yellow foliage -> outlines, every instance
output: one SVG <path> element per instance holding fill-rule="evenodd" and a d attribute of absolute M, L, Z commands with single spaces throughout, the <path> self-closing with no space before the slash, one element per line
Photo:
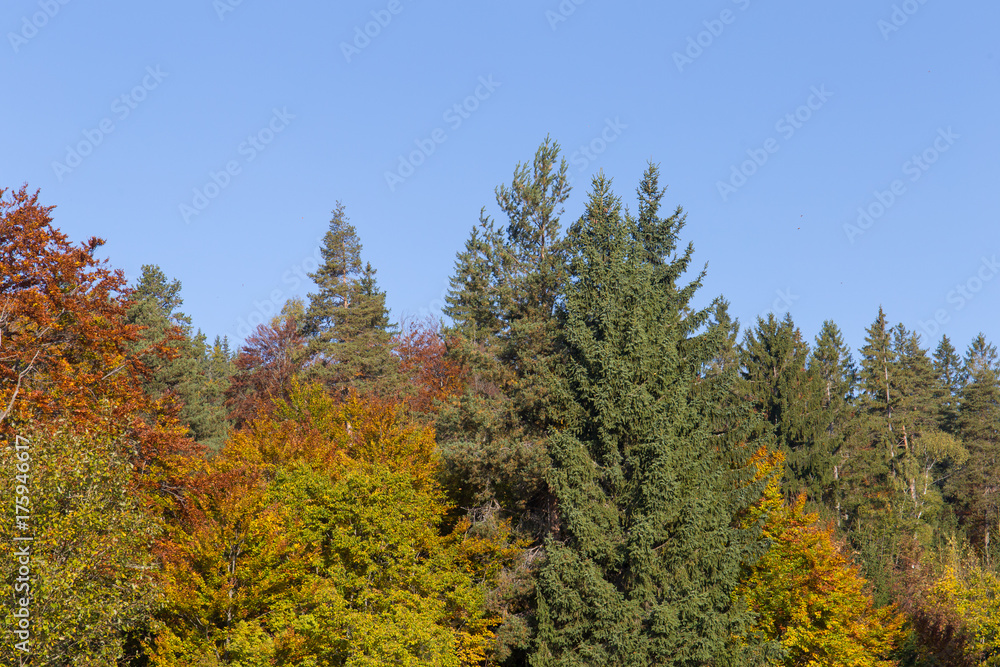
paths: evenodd
<path fill-rule="evenodd" d="M 294 388 L 290 402 L 237 434 L 192 482 L 193 492 L 164 552 L 167 604 L 154 646 L 152 663 L 161 667 L 195 664 L 244 665 L 437 665 L 444 667 L 484 664 L 498 621 L 484 612 L 484 595 L 516 548 L 505 523 L 489 538 L 474 536 L 464 523 L 449 534 L 442 534 L 442 522 L 448 508 L 434 481 L 434 431 L 409 421 L 395 404 L 351 394 L 346 401 L 335 401 L 319 387 Z"/>
<path fill-rule="evenodd" d="M 970 660 L 985 667 L 994 667 L 1000 665 L 1000 576 L 992 569 L 983 565 L 973 556 L 959 557 L 956 550 L 952 547 L 951 558 L 946 558 L 943 574 L 931 589 L 928 596 L 928 602 L 958 621 L 963 631 L 965 654 Z"/>
<path fill-rule="evenodd" d="M 368 396 L 363 398 L 352 390 L 345 401 L 336 400 L 317 383 L 302 387 L 294 381 L 290 401 L 277 407 L 271 416 L 254 421 L 250 428 L 239 431 L 231 437 L 224 455 L 243 464 L 261 465 L 269 469 L 291 461 L 302 461 L 335 475 L 351 461 L 370 464 L 391 463 L 395 468 L 407 470 L 423 484 L 430 483 L 436 466 L 434 430 L 407 418 L 401 406 L 395 402 Z"/>
<path fill-rule="evenodd" d="M 757 627 L 767 639 L 780 641 L 786 655 L 781 665 L 811 667 L 834 665 L 852 667 L 887 667 L 896 664 L 887 657 L 902 634 L 903 618 L 891 607 L 877 609 L 866 589 L 866 582 L 834 541 L 832 528 L 819 526 L 817 515 L 804 512 L 805 497 L 801 495 L 791 506 L 784 502 L 780 492 L 781 454 L 760 450 L 754 458 L 759 478 L 770 476 L 764 496 L 751 514 L 750 521 L 764 519 L 764 537 L 770 541 L 770 549 L 742 582 L 739 592 L 758 616 Z"/>

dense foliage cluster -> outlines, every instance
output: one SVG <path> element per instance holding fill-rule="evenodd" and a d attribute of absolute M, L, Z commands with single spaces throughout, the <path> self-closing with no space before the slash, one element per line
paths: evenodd
<path fill-rule="evenodd" d="M 28 520 L 0 513 L 0 571 L 13 593 L 24 543 L 12 539 L 31 532 L 27 599 L 4 593 L 2 664 L 210 666 L 527 665 L 538 667 L 673 665 L 912 666 L 1000 664 L 1000 358 L 982 333 L 961 353 L 946 336 L 929 352 L 917 335 L 879 310 L 856 356 L 831 320 L 810 344 L 790 317 L 764 316 L 742 331 L 723 298 L 705 299 L 681 208 L 664 213 L 658 168 L 650 164 L 629 208 L 602 174 L 594 178 L 583 213 L 562 224 L 570 187 L 558 144 L 547 139 L 496 193 L 499 221 L 482 212 L 456 262 L 443 321 L 393 322 L 345 206 L 336 204 L 307 301 L 293 299 L 233 351 L 225 338 L 210 342 L 182 311 L 181 284 L 150 264 L 133 286 L 97 256 L 100 238 L 75 246 L 52 224 L 52 209 L 26 190 L 0 190 L 0 488 L 6 506 L 31 508 Z M 30 610 L 30 642 L 16 637 L 25 606 Z"/>

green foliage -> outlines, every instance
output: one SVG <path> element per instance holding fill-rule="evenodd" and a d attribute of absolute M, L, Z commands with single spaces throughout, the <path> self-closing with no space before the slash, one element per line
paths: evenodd
<path fill-rule="evenodd" d="M 213 451 L 220 449 L 229 427 L 224 406 L 224 393 L 233 370 L 227 341 L 217 338 L 212 346 L 207 344 L 205 335 L 200 332 L 192 333 L 190 318 L 177 310 L 182 304 L 180 281 L 168 281 L 160 268 L 154 265 L 143 265 L 141 276 L 131 295 L 132 302 L 128 312 L 128 322 L 142 328 L 140 339 L 133 344 L 132 350 L 153 371 L 144 384 L 144 389 L 150 396 L 157 397 L 168 394 L 180 402 L 179 418 L 189 429 L 194 440 Z"/>
<path fill-rule="evenodd" d="M 450 487 L 455 481 L 463 485 L 457 498 L 468 506 L 486 507 L 496 502 L 519 518 L 525 530 L 538 539 L 551 524 L 550 499 L 545 485 L 546 441 L 551 429 L 560 427 L 571 418 L 567 415 L 555 306 L 565 287 L 565 241 L 560 235 L 560 217 L 570 190 L 565 159 L 559 158 L 559 145 L 547 138 L 537 151 L 531 164 L 517 164 L 511 184 L 496 189 L 496 200 L 507 221 L 500 229 L 483 213 L 458 259 L 445 312 L 455 323 L 447 332 L 450 357 L 470 369 L 466 392 L 441 408 L 437 425 Z"/>
<path fill-rule="evenodd" d="M 934 353 L 934 369 L 938 382 L 935 393 L 935 398 L 938 405 L 939 424 L 941 429 L 952 434 L 957 434 L 958 407 L 962 384 L 962 361 L 947 336 L 943 336 Z"/>
<path fill-rule="evenodd" d="M 355 229 L 348 221 L 343 204 L 338 202 L 321 250 L 323 264 L 310 276 L 316 284 L 318 292 L 309 295 L 309 303 L 303 318 L 303 333 L 307 339 L 308 377 L 322 381 L 329 389 L 346 394 L 349 388 L 386 394 L 397 390 L 400 379 L 390 343 L 395 332 L 385 306 L 385 294 L 377 288 L 374 270 L 369 263 L 362 267 L 360 255 L 362 247 Z"/>
<path fill-rule="evenodd" d="M 855 419 L 851 421 L 843 450 L 849 454 L 842 483 L 843 495 L 852 542 L 861 554 L 865 575 L 875 585 L 877 603 L 886 603 L 896 586 L 903 552 L 911 541 L 924 548 L 931 543 L 944 508 L 941 486 L 952 468 L 966 460 L 966 449 L 948 433 L 940 430 L 940 411 L 934 397 L 940 393 L 940 381 L 925 350 L 920 347 L 918 337 L 901 325 L 889 328 L 882 309 L 871 326 L 862 351 L 860 392 Z"/>
<path fill-rule="evenodd" d="M 980 333 L 969 347 L 964 361 L 963 372 L 965 379 L 958 416 L 958 432 L 969 452 L 968 463 L 954 476 L 951 491 L 957 500 L 963 519 L 971 533 L 988 552 L 996 548 L 997 535 L 1000 530 L 1000 496 L 997 492 L 1000 478 L 1000 462 L 997 458 L 997 452 L 1000 448 L 1000 368 L 995 347 L 988 343 Z"/>
<path fill-rule="evenodd" d="M 758 318 L 755 328 L 746 332 L 740 350 L 744 391 L 750 398 L 754 407 L 771 427 L 779 450 L 783 453 L 788 468 L 785 475 L 786 495 L 793 496 L 806 489 L 816 497 L 822 497 L 827 462 L 817 455 L 823 451 L 815 445 L 826 424 L 816 420 L 820 413 L 818 402 L 823 392 L 815 383 L 821 378 L 807 371 L 806 361 L 809 356 L 809 348 L 788 314 L 780 321 L 772 314 L 768 314 L 767 319 Z"/>
<path fill-rule="evenodd" d="M 158 602 L 159 592 L 151 572 L 155 569 L 152 548 L 159 527 L 143 507 L 133 483 L 133 474 L 125 443 L 92 435 L 74 434 L 68 429 L 33 429 L 20 434 L 27 448 L 17 451 L 13 445 L 0 449 L 0 495 L 9 500 L 0 516 L 0 569 L 7 585 L 30 583 L 28 602 L 30 664 L 106 667 L 125 657 L 126 634 L 143 626 Z M 13 630 L 19 621 L 12 615 L 17 603 L 29 591 L 13 589 L 14 595 L 4 595 L 5 639 L 0 648 L 0 663 L 16 665 L 29 654 L 16 650 Z M 16 528 L 14 500 L 28 509 L 27 530 Z M 30 569 L 27 582 L 18 581 L 18 568 L 26 564 Z M 24 478 L 17 478 L 16 465 L 25 464 Z M 11 540 L 16 535 L 33 537 L 30 542 Z M 30 548 L 30 558 L 18 552 L 25 547 Z"/>
<path fill-rule="evenodd" d="M 235 435 L 192 483 L 193 491 L 165 549 L 165 585 L 167 600 L 152 652 L 155 665 L 189 665 L 207 657 L 217 665 L 378 665 L 391 664 L 456 666 L 483 662 L 497 621 L 485 613 L 485 587 L 494 584 L 500 567 L 517 551 L 506 543 L 509 530 L 501 526 L 493 538 L 470 534 L 466 523 L 449 533 L 442 524 L 448 507 L 433 481 L 433 432 L 406 421 L 397 405 L 351 394 L 346 402 L 335 401 L 317 385 L 293 389 L 289 402 Z"/>
<path fill-rule="evenodd" d="M 877 313 L 855 365 L 840 329 L 828 319 L 810 347 L 789 316 L 760 318 L 742 335 L 723 297 L 700 309 L 694 305 L 705 271 L 691 273 L 692 247 L 678 246 L 685 219 L 680 208 L 664 217 L 656 167 L 646 170 L 632 214 L 598 176 L 582 216 L 564 234 L 560 222 L 571 188 L 559 145 L 548 137 L 495 193 L 500 221 L 483 212 L 458 258 L 447 301 L 451 326 L 422 325 L 395 337 L 382 293 L 342 204 L 334 210 L 309 304 L 289 300 L 280 317 L 254 331 L 234 358 L 226 339 L 208 340 L 182 312 L 181 284 L 148 264 L 133 289 L 95 257 L 100 238 L 73 247 L 25 187 L 0 201 L 0 428 L 31 438 L 31 478 L 0 477 L 5 498 L 31 498 L 32 664 L 59 665 L 593 665 L 889 665 L 953 667 L 1000 664 L 1000 484 L 1000 358 L 982 333 L 961 357 L 946 336 L 930 356 L 915 333 Z M 16 576 L 18 542 L 3 541 L 0 552 L 8 580 Z M 0 517 L 0 534 L 17 534 L 10 511 Z M 22 658 L 7 642 L 0 650 L 4 665 Z M 0 464 L 13 471 L 16 451 L 0 449 Z M 909 616 L 905 637 L 890 602 Z M 16 599 L 2 604 L 9 628 Z"/>
<path fill-rule="evenodd" d="M 747 447 L 731 436 L 753 417 L 745 405 L 721 415 L 717 406 L 735 380 L 732 370 L 704 385 L 702 372 L 708 368 L 728 333 L 710 325 L 711 310 L 690 311 L 689 304 L 703 277 L 678 285 L 692 258 L 692 246 L 675 257 L 677 238 L 685 220 L 680 210 L 665 219 L 657 214 L 663 192 L 657 185 L 657 169 L 651 165 L 642 180 L 638 218 L 624 212 L 607 179 L 596 177 L 585 214 L 569 231 L 573 252 L 563 320 L 573 398 L 583 416 L 578 428 L 561 433 L 550 440 L 552 468 L 548 478 L 558 503 L 559 528 L 546 542 L 546 560 L 539 573 L 537 646 L 532 665 L 701 665 L 719 658 L 747 619 L 745 610 L 731 599 L 741 568 L 759 554 L 756 527 L 738 527 L 733 520 L 762 488 L 753 482 Z"/>
<path fill-rule="evenodd" d="M 809 373 L 819 394 L 818 406 L 813 420 L 816 426 L 815 439 L 811 446 L 812 471 L 816 479 L 811 489 L 811 501 L 825 503 L 827 511 L 832 511 L 838 527 L 843 519 L 841 477 L 843 473 L 844 445 L 848 425 L 853 415 L 853 405 L 857 376 L 857 372 L 850 350 L 843 340 L 841 332 L 834 322 L 827 320 L 817 336 L 808 366 Z"/>

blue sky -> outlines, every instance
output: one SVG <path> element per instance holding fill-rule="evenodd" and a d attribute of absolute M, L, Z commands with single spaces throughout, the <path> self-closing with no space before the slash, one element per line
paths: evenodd
<path fill-rule="evenodd" d="M 149 262 L 183 283 L 184 311 L 210 336 L 227 335 L 236 340 L 290 296 L 304 296 L 335 201 L 344 201 L 396 319 L 439 311 L 453 263 L 482 207 L 495 214 L 494 191 L 549 133 L 564 148 L 575 187 L 563 223 L 579 216 L 591 176 L 602 168 L 629 203 L 648 159 L 660 164 L 668 208 L 684 206 L 698 262 L 710 264 L 702 298 L 724 294 L 744 326 L 770 309 L 789 311 L 810 340 L 826 318 L 837 322 L 856 351 L 881 303 L 890 319 L 923 333 L 926 346 L 946 332 L 962 351 L 979 329 L 1000 343 L 1000 227 L 1000 32 L 1000 4 L 983 0 L 848 0 L 837 3 L 747 0 L 680 3 L 390 1 L 265 3 L 261 0 L 180 0 L 170 3 L 9 0 L 0 14 L 0 187 L 38 187 L 61 229 L 77 241 L 95 234 L 106 239 L 105 254 L 133 280 Z"/>

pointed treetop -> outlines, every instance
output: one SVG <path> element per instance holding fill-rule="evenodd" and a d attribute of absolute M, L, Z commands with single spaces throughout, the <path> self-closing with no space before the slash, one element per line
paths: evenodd
<path fill-rule="evenodd" d="M 175 310 L 181 306 L 184 300 L 180 297 L 181 283 L 177 280 L 169 280 L 158 265 L 146 264 L 142 266 L 142 273 L 132 293 L 132 299 L 137 303 L 147 299 L 153 299 L 166 317 L 173 317 Z"/>

